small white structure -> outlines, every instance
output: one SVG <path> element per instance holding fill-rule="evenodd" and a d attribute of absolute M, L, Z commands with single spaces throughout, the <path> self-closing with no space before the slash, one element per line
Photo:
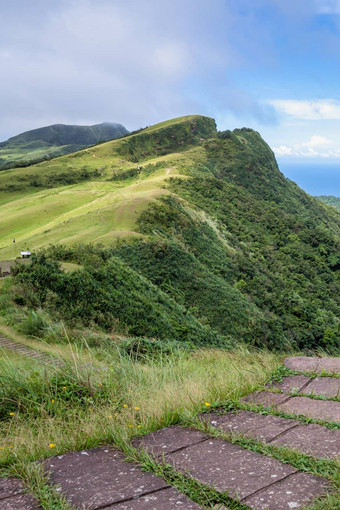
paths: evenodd
<path fill-rule="evenodd" d="M 20 253 L 23 259 L 24 258 L 29 258 L 31 256 L 31 252 L 29 251 L 21 251 Z"/>

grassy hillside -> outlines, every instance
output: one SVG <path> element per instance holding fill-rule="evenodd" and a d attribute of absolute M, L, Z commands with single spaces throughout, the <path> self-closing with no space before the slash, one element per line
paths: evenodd
<path fill-rule="evenodd" d="M 321 195 L 323 196 L 316 196 L 315 198 L 327 204 L 328 205 L 335 207 L 339 210 L 340 210 L 340 197 L 331 196 L 327 196 Z"/>
<path fill-rule="evenodd" d="M 23 169 L 8 170 L 0 173 L 0 259 L 13 259 L 21 248 L 33 250 L 58 244 L 49 248 L 31 264 L 18 267 L 14 286 L 6 298 L 3 313 L 29 324 L 36 321 L 36 333 L 41 336 L 48 335 L 51 322 L 63 320 L 73 327 L 95 327 L 120 334 L 205 345 L 228 345 L 242 340 L 252 344 L 284 349 L 289 347 L 312 349 L 320 347 L 334 351 L 339 347 L 339 250 L 340 214 L 304 192 L 280 173 L 271 150 L 258 133 L 245 128 L 218 133 L 213 119 L 197 116 L 188 116 L 158 124 L 127 137 Z M 59 269 L 59 261 L 77 263 L 83 267 L 67 273 Z M 31 316 L 27 310 L 32 307 L 43 309 L 43 315 Z M 12 306 L 27 306 L 14 313 Z"/>
<path fill-rule="evenodd" d="M 128 132 L 121 124 L 113 123 L 103 123 L 98 125 L 88 126 L 77 126 L 57 124 L 28 131 L 13 137 L 4 142 L 0 142 L 0 170 L 14 167 L 27 166 L 36 162 L 75 152 L 89 146 L 126 135 Z"/>

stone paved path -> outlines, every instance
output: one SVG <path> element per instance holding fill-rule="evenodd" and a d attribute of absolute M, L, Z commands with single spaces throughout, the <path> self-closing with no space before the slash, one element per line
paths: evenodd
<path fill-rule="evenodd" d="M 64 366 L 63 362 L 59 359 L 52 356 L 48 354 L 37 351 L 31 348 L 24 345 L 9 339 L 0 334 L 0 349 L 3 348 L 7 349 L 18 354 L 32 358 L 40 362 L 57 365 L 58 366 Z"/>
<path fill-rule="evenodd" d="M 289 369 L 307 372 L 323 373 L 322 371 L 333 374 L 333 377 L 309 377 L 302 375 L 298 375 L 285 377 L 281 383 L 274 383 L 268 389 L 273 389 L 282 393 L 272 393 L 269 391 L 264 391 L 256 392 L 245 397 L 243 401 L 247 403 L 261 404 L 265 407 L 272 407 L 280 411 L 291 414 L 301 414 L 316 419 L 335 422 L 340 422 L 340 401 L 328 400 L 329 399 L 339 399 L 340 395 L 340 377 L 336 377 L 340 372 L 340 358 L 319 358 L 298 357 L 294 358 L 287 358 L 284 363 Z M 314 396 L 323 398 L 323 400 L 310 398 L 305 396 L 291 396 L 292 391 L 294 395 L 298 394 Z"/>
<path fill-rule="evenodd" d="M 196 429 L 175 426 L 164 428 L 133 441 L 132 445 L 138 449 L 143 448 L 159 462 L 165 461 L 176 470 L 221 493 L 227 492 L 231 498 L 240 500 L 244 505 L 257 510 L 289 510 L 312 504 L 315 498 L 326 494 L 331 490 L 329 480 L 299 470 L 291 465 L 242 447 L 224 439 L 214 438 Z M 44 461 L 44 467 L 52 484 L 57 484 L 69 503 L 78 509 L 97 510 L 101 509 L 122 510 L 200 510 L 204 509 L 172 487 L 163 479 L 149 472 L 144 472 L 135 464 L 126 462 L 122 453 L 113 447 L 107 446 L 53 457 Z M 340 443 L 339 430 L 316 424 L 304 424 L 296 419 L 288 419 L 270 414 L 266 415 L 251 411 L 203 413 L 199 418 L 226 432 L 248 435 L 273 445 L 284 446 L 321 458 L 340 458 Z M 255 393 L 245 398 L 244 402 L 261 402 L 265 405 L 292 412 L 316 413 L 333 422 L 339 420 L 337 400 L 319 400 L 304 396 L 291 396 L 290 392 L 319 395 L 335 399 L 339 393 L 338 380 L 336 376 L 340 371 L 340 359 L 289 358 L 286 362 L 295 370 L 321 372 L 326 367 L 327 377 L 308 377 L 303 374 L 285 378 L 282 382 L 273 384 L 268 390 Z M 6 510 L 36 510 L 40 507 L 33 498 L 25 493 L 21 481 L 0 479 L 0 508 Z"/>
<path fill-rule="evenodd" d="M 122 453 L 108 446 L 79 452 L 73 452 L 49 459 L 45 463 L 45 467 L 50 474 L 51 482 L 59 485 L 69 502 L 77 507 L 92 510 L 104 508 L 135 510 L 139 509 L 158 510 L 173 510 L 179 507 L 184 510 L 199 510 L 201 507 L 191 501 L 185 496 L 169 486 L 163 479 L 149 472 L 144 472 L 134 464 L 125 462 Z"/>
<path fill-rule="evenodd" d="M 37 502 L 31 495 L 27 494 L 24 486 L 22 482 L 15 478 L 11 478 L 7 479 L 0 479 L 0 510 L 36 510 L 41 509 Z"/>

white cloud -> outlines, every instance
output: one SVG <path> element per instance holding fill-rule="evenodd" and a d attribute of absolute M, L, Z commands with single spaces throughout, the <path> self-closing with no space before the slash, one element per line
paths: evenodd
<path fill-rule="evenodd" d="M 308 141 L 290 146 L 286 145 L 282 145 L 272 148 L 278 158 L 283 157 L 320 158 L 340 158 L 340 149 L 337 148 L 333 142 L 325 137 L 318 135 L 312 135 Z M 325 147 L 329 147 L 326 151 Z"/>
<path fill-rule="evenodd" d="M 268 103 L 272 105 L 277 111 L 297 119 L 312 120 L 340 120 L 340 102 L 334 99 L 312 100 L 284 100 L 278 99 L 276 100 L 269 100 Z"/>
<path fill-rule="evenodd" d="M 332 142 L 328 139 L 325 137 L 318 135 L 313 135 L 308 142 L 307 142 L 301 145 L 308 147 L 313 148 L 317 147 L 330 145 Z"/>
<path fill-rule="evenodd" d="M 336 14 L 340 13 L 340 0 L 316 0 L 316 5 L 317 11 L 321 14 Z"/>
<path fill-rule="evenodd" d="M 123 2 L 108 0 L 62 0 L 58 2 L 45 2 L 36 0 L 30 8 L 24 0 L 17 0 L 15 8 L 10 1 L 2 12 L 2 26 L 0 34 L 0 67 L 5 80 L 0 80 L 0 141 L 25 130 L 56 122 L 82 124 L 110 121 L 122 122 L 130 130 L 169 118 L 194 112 L 211 113 L 203 108 L 200 99 L 182 92 L 188 80 L 196 79 L 195 83 L 223 65 L 229 53 L 228 48 L 217 47 L 218 33 L 211 34 L 209 26 L 214 26 L 218 14 L 203 0 L 184 2 L 180 0 L 149 1 L 127 0 Z"/>
<path fill-rule="evenodd" d="M 275 151 L 276 156 L 280 157 L 281 156 L 292 156 L 293 154 L 293 149 L 290 147 L 283 145 L 282 145 L 278 147 L 273 147 L 274 153 Z"/>

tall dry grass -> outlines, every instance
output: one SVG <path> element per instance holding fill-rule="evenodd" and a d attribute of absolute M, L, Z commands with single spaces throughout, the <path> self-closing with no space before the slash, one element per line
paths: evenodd
<path fill-rule="evenodd" d="M 5 467 L 17 462 L 34 460 L 70 450 L 92 447 L 102 443 L 112 442 L 117 436 L 124 440 L 133 435 L 146 433 L 161 427 L 190 419 L 207 406 L 237 399 L 263 385 L 269 378 L 272 371 L 276 369 L 280 361 L 275 354 L 263 351 L 254 351 L 242 346 L 231 352 L 215 349 L 203 350 L 190 353 L 180 352 L 141 361 L 134 360 L 123 354 L 115 347 L 103 350 L 73 349 L 63 368 L 41 365 L 24 358 L 3 355 L 0 359 L 0 379 L 1 405 L 7 409 L 0 425 L 0 465 Z"/>

